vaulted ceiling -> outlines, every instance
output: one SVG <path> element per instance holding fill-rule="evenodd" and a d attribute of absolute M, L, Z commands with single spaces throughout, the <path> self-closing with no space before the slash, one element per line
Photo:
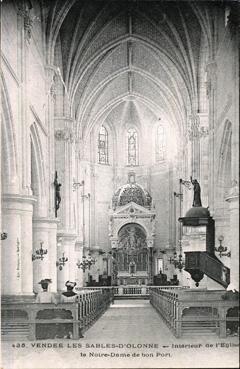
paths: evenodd
<path fill-rule="evenodd" d="M 186 118 L 193 110 L 197 112 L 199 108 L 200 90 L 199 72 L 202 70 L 206 57 L 211 57 L 211 32 L 212 28 L 211 15 L 211 8 L 209 4 L 184 1 L 100 1 L 88 0 L 84 1 L 76 0 L 65 1 L 55 0 L 48 3 L 47 33 L 48 49 L 48 62 L 60 67 L 71 103 L 72 114 L 78 123 L 79 131 L 81 135 L 88 133 L 94 125 L 112 116 L 118 115 L 118 121 L 122 118 L 129 106 L 135 106 L 137 112 L 146 109 L 156 117 L 165 117 L 178 131 L 180 135 L 186 128 Z"/>

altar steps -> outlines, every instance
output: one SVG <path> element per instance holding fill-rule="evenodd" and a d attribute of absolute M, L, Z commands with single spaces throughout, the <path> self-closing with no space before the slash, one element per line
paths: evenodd
<path fill-rule="evenodd" d="M 149 295 L 132 295 L 128 294 L 130 295 L 116 295 L 114 296 L 114 300 L 137 300 L 135 299 L 139 300 L 140 299 L 149 300 Z"/>

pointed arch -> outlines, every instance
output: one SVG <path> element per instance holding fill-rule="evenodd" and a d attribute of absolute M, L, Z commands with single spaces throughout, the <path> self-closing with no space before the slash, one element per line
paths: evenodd
<path fill-rule="evenodd" d="M 232 127 L 232 123 L 228 120 L 226 120 L 224 125 L 221 143 L 220 146 L 219 155 L 218 176 L 218 181 L 220 194 L 220 198 L 223 199 L 224 195 L 231 183 L 231 149 Z"/>
<path fill-rule="evenodd" d="M 1 111 L 2 131 L 2 144 L 1 142 L 2 150 L 1 154 L 2 156 L 2 162 L 3 186 L 3 191 L 5 185 L 7 190 L 9 193 L 12 187 L 16 186 L 18 182 L 17 178 L 18 172 L 17 161 L 17 157 L 16 138 L 14 126 L 13 117 L 9 96 L 5 80 L 3 74 L 1 74 L 1 103 L 2 107 Z M 14 188 L 13 191 L 15 192 L 18 188 Z"/>
<path fill-rule="evenodd" d="M 36 124 L 35 122 L 31 125 L 30 129 L 31 149 L 31 184 L 33 192 L 33 193 L 38 199 L 38 204 L 41 203 L 42 199 L 46 196 L 46 186 L 44 161 L 41 142 L 39 136 L 38 129 Z"/>

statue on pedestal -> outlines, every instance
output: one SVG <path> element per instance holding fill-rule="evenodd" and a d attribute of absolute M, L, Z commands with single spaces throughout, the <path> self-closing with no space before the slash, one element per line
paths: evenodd
<path fill-rule="evenodd" d="M 194 195 L 193 202 L 192 206 L 195 207 L 202 207 L 201 198 L 201 189 L 200 185 L 196 179 L 192 180 L 192 177 L 190 177 L 191 182 L 193 185 Z"/>

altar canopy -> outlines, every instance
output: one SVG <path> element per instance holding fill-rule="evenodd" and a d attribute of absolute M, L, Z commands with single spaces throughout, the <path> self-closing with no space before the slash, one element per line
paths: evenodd
<path fill-rule="evenodd" d="M 117 284 L 148 284 L 152 278 L 152 270 L 153 260 L 152 256 L 155 236 L 155 214 L 151 196 L 149 192 L 136 182 L 134 174 L 129 174 L 128 183 L 118 188 L 113 197 L 112 202 L 112 207 L 110 211 L 109 228 L 109 234 L 117 271 L 116 276 Z"/>

